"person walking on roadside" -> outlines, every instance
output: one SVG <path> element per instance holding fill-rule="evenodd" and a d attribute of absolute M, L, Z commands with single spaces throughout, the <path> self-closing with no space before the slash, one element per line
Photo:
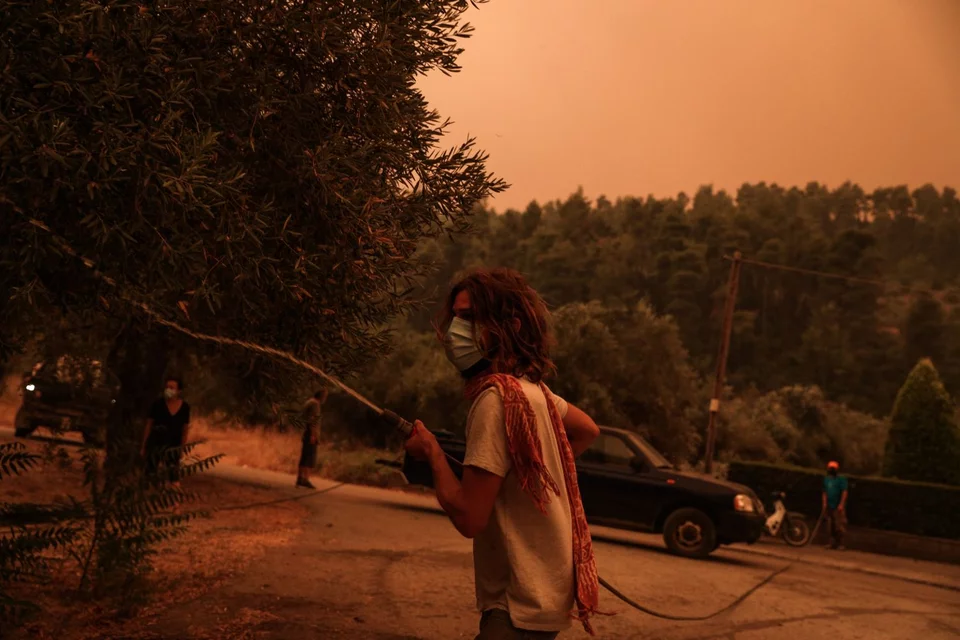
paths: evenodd
<path fill-rule="evenodd" d="M 141 446 L 141 457 L 145 460 L 147 475 L 155 475 L 161 467 L 165 469 L 169 480 L 176 485 L 180 479 L 180 462 L 183 447 L 187 440 L 191 417 L 191 406 L 182 398 L 183 384 L 182 379 L 169 375 L 164 384 L 163 397 L 158 399 L 151 405 Z"/>
<path fill-rule="evenodd" d="M 454 285 L 435 324 L 448 358 L 465 379 L 465 396 L 472 404 L 467 418 L 465 455 L 462 480 L 458 480 L 433 434 L 418 420 L 406 445 L 408 454 L 430 462 L 438 501 L 460 534 L 473 540 L 476 599 L 481 615 L 477 640 L 554 639 L 577 618 L 592 636 L 590 617 L 597 612 L 599 595 L 598 574 L 578 486 L 575 460 L 599 434 L 599 428 L 587 414 L 552 393 L 543 380 L 556 369 L 550 358 L 552 339 L 546 305 L 519 273 L 508 269 L 477 270 Z"/>
<path fill-rule="evenodd" d="M 848 482 L 846 477 L 839 475 L 839 464 L 835 461 L 830 461 L 827 466 L 827 473 L 823 482 L 822 509 L 830 525 L 830 541 L 826 546 L 832 549 L 843 550 L 846 530 L 846 504 L 848 496 Z"/>
<path fill-rule="evenodd" d="M 312 489 L 316 488 L 310 481 L 310 473 L 316 467 L 321 421 L 321 405 L 326 401 L 328 394 L 327 389 L 320 389 L 305 404 L 301 413 L 304 424 L 304 429 L 300 459 L 298 465 L 298 474 L 295 486 Z"/>

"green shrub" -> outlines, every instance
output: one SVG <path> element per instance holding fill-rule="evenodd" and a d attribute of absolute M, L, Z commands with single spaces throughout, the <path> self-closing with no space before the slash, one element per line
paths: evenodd
<path fill-rule="evenodd" d="M 850 525 L 920 535 L 956 539 L 960 539 L 960 487 L 869 477 L 847 476 L 850 483 L 850 494 L 847 508 Z M 814 519 L 819 516 L 824 472 L 820 470 L 755 462 L 732 461 L 729 465 L 727 477 L 731 481 L 743 484 L 755 490 L 764 501 L 775 491 L 785 491 L 787 495 L 786 503 L 790 510 L 800 512 Z"/>
<path fill-rule="evenodd" d="M 884 475 L 903 479 L 930 482 L 960 483 L 960 432 L 954 419 L 954 405 L 943 385 L 936 369 L 928 358 L 919 361 L 907 378 L 897 397 L 891 417 L 891 426 L 887 443 L 883 468 Z"/>
<path fill-rule="evenodd" d="M 760 395 L 749 391 L 723 404 L 718 429 L 718 449 L 721 459 L 739 459 L 800 466 L 815 466 L 826 458 L 838 459 L 846 470 L 867 476 L 880 471 L 888 428 L 887 421 L 855 411 L 840 403 L 830 401 L 819 387 L 794 385 Z"/>

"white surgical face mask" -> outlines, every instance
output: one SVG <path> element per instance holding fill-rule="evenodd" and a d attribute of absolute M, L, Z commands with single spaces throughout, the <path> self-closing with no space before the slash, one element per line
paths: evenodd
<path fill-rule="evenodd" d="M 455 316 L 452 321 L 444 337 L 444 346 L 447 357 L 454 366 L 461 372 L 465 372 L 485 358 L 478 346 L 474 337 L 474 324 Z"/>
<path fill-rule="evenodd" d="M 167 388 L 164 391 L 164 395 L 166 399 L 173 399 L 177 397 L 178 393 L 178 391 L 173 389 Z"/>

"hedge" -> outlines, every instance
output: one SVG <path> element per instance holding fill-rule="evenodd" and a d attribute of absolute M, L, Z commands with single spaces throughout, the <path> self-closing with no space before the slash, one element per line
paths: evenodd
<path fill-rule="evenodd" d="M 918 535 L 960 540 L 960 487 L 871 477 L 847 476 L 850 490 L 847 507 L 849 525 Z M 771 496 L 775 491 L 784 491 L 787 495 L 785 502 L 788 509 L 802 513 L 813 519 L 817 519 L 821 508 L 824 471 L 812 469 L 755 462 L 732 461 L 728 469 L 728 480 L 748 486 L 766 503 L 770 502 Z"/>

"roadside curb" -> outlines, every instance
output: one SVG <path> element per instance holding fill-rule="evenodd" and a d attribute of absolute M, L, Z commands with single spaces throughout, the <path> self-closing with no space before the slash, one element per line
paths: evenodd
<path fill-rule="evenodd" d="M 960 582 L 952 581 L 947 577 L 943 580 L 897 571 L 888 571 L 869 568 L 850 562 L 825 561 L 820 558 L 805 558 L 761 549 L 736 546 L 725 546 L 725 550 L 741 553 L 761 556 L 827 568 L 842 571 L 854 572 L 863 574 L 908 582 L 953 591 L 960 592 Z"/>

